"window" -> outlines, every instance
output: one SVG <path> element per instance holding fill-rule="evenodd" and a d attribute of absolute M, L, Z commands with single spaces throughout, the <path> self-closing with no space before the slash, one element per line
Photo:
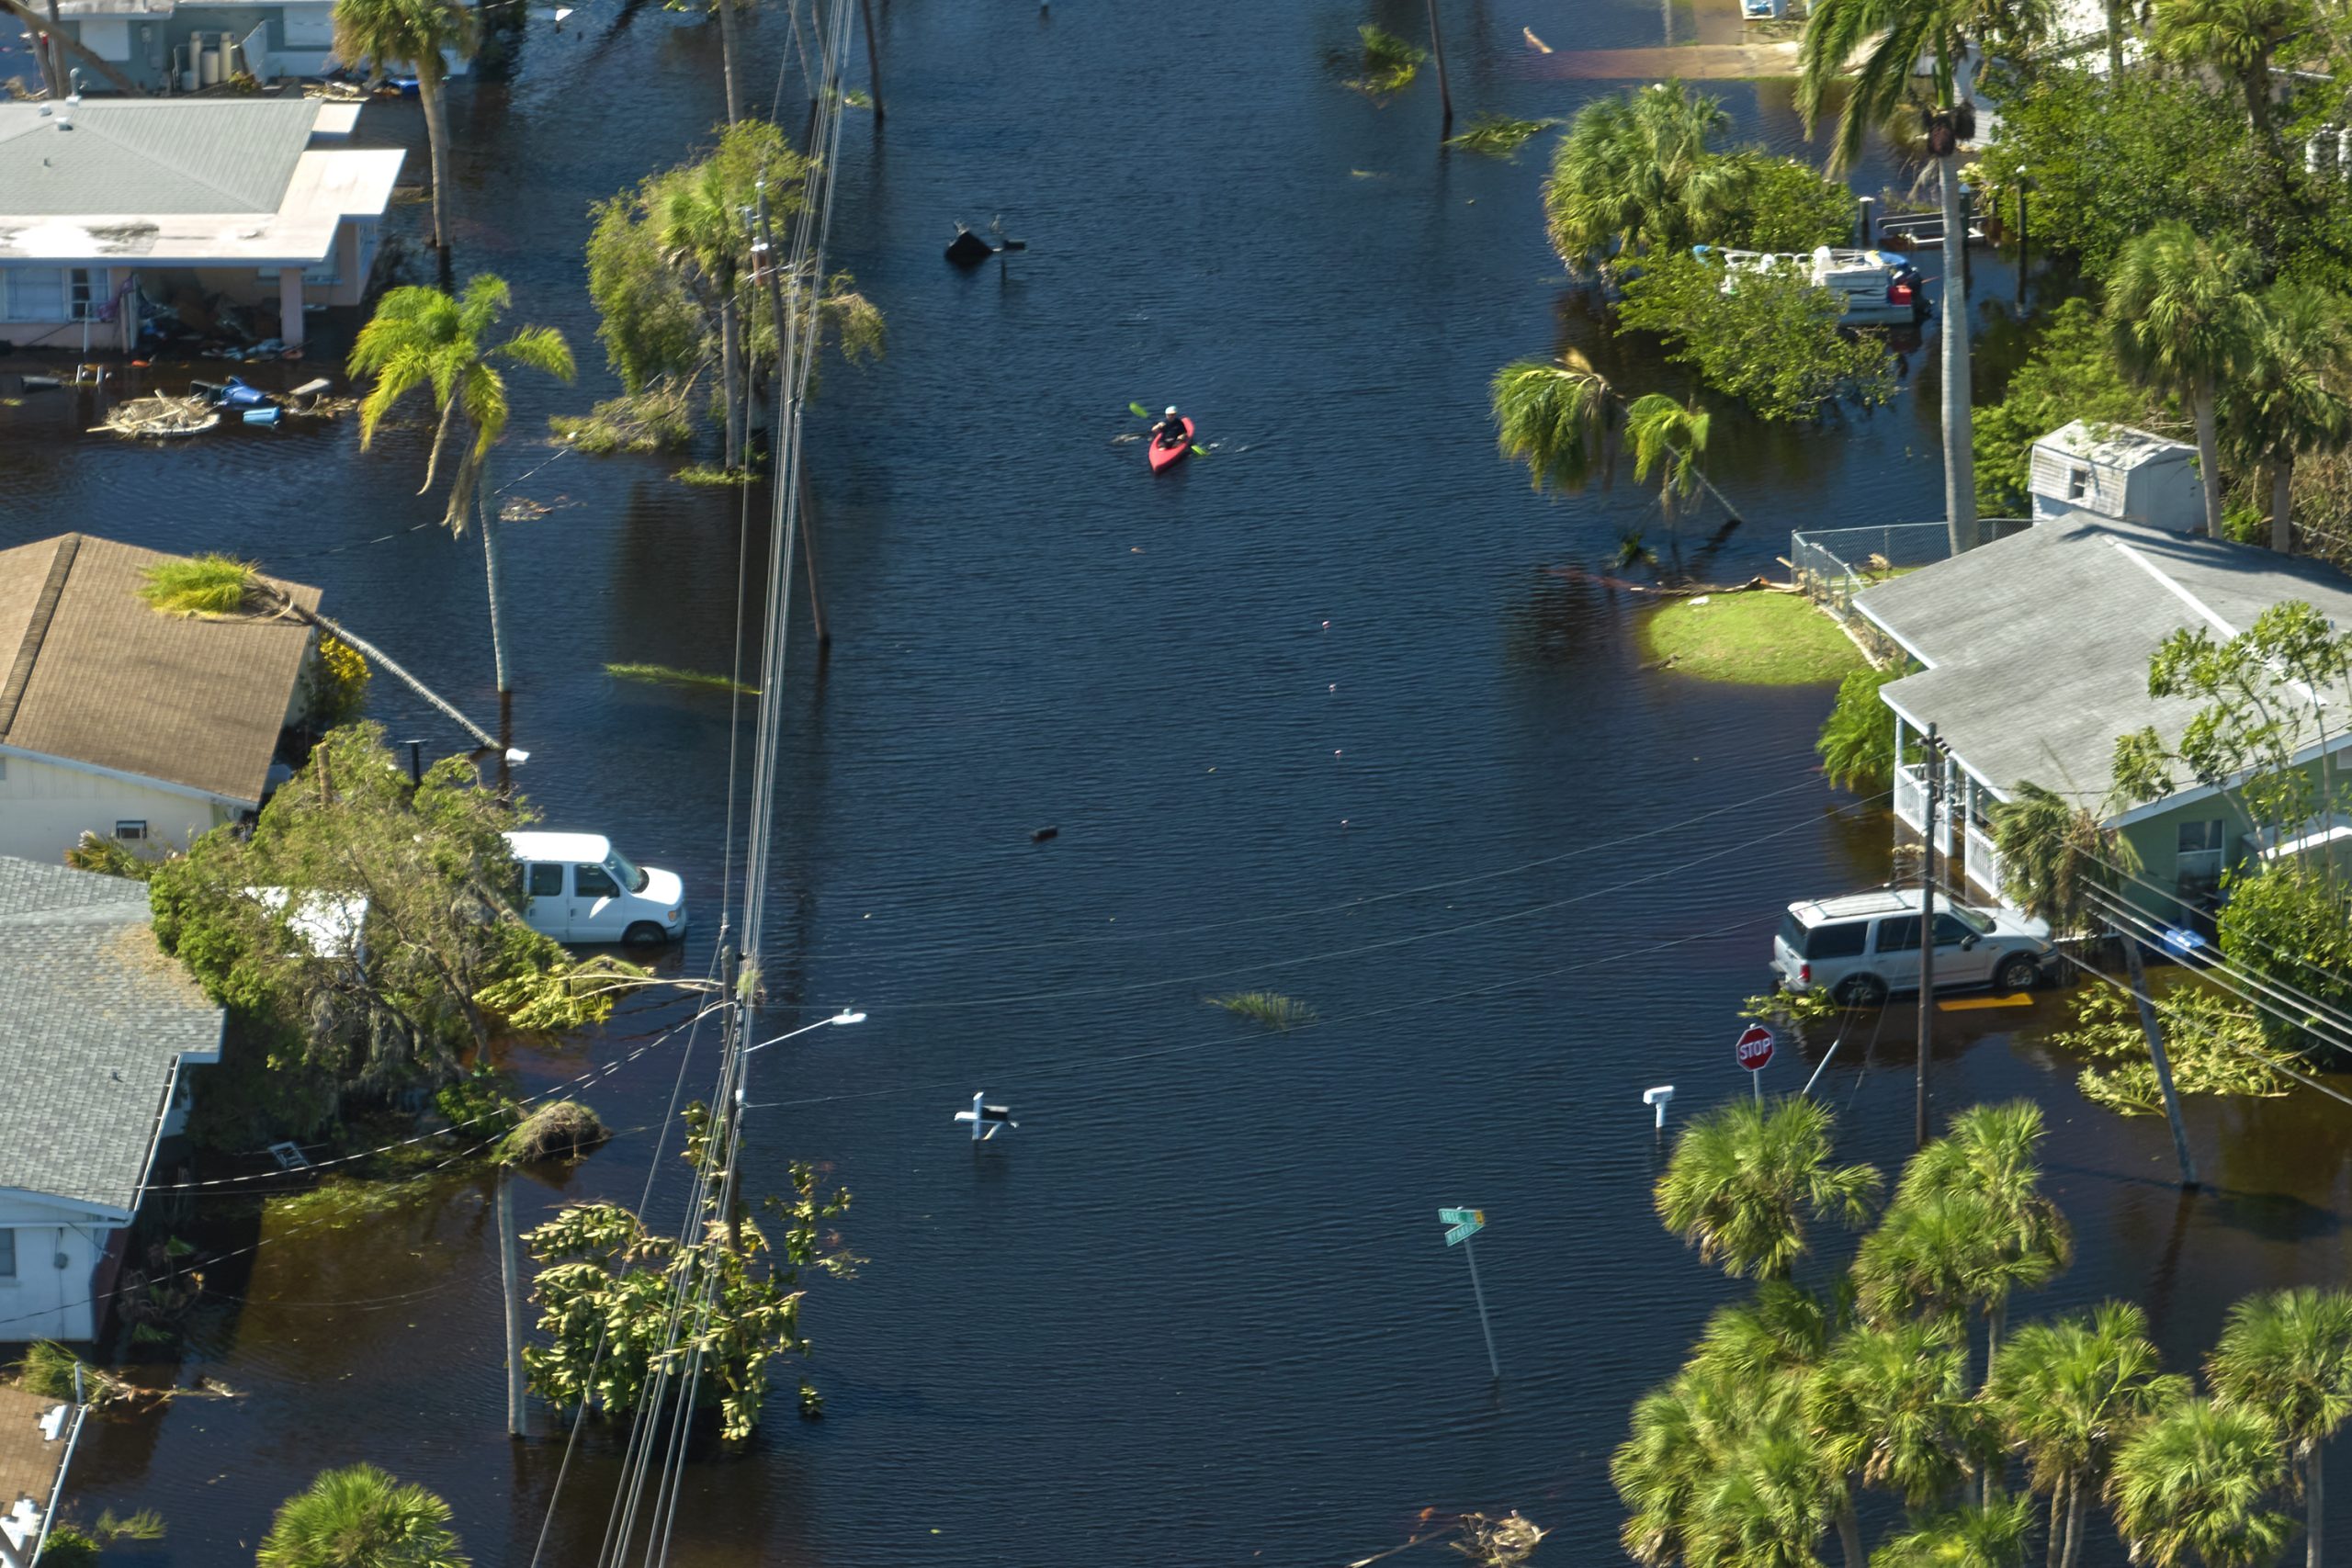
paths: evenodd
<path fill-rule="evenodd" d="M 1939 912 L 1935 919 L 1935 940 L 1937 948 L 1956 947 L 1964 940 L 1977 934 L 1970 925 L 1948 912 Z"/>
<path fill-rule="evenodd" d="M 66 321 L 65 272 L 57 268 L 23 267 L 0 269 L 0 316 L 16 322 L 48 322 Z"/>
<path fill-rule="evenodd" d="M 2067 484 L 2067 500 L 2072 501 L 2082 501 L 2089 496 L 2091 489 L 2091 475 L 2088 467 L 2076 465 L 2070 468 Z"/>
<path fill-rule="evenodd" d="M 1921 921 L 1917 915 L 1887 918 L 1878 922 L 1875 952 L 1881 953 L 1918 951 Z"/>
<path fill-rule="evenodd" d="M 637 865 L 616 849 L 610 851 L 605 868 L 615 880 L 633 892 L 642 892 L 650 880 L 647 873 Z"/>
<path fill-rule="evenodd" d="M 117 819 L 114 828 L 114 836 L 117 840 L 126 841 L 139 841 L 148 839 L 148 822 L 144 819 Z"/>
<path fill-rule="evenodd" d="M 618 896 L 620 887 L 601 866 L 582 864 L 573 866 L 575 895 L 583 897 L 609 897 Z"/>
<path fill-rule="evenodd" d="M 15 1279 L 17 1271 L 17 1260 L 16 1232 L 10 1229 L 0 1229 L 0 1280 Z"/>
<path fill-rule="evenodd" d="M 1861 954 L 1868 926 L 1866 922 L 1855 921 L 1839 924 L 1828 924 L 1813 929 L 1801 950 L 1808 959 L 1832 959 L 1856 957 Z"/>
<path fill-rule="evenodd" d="M 68 321 L 85 321 L 98 320 L 98 313 L 94 297 L 94 280 L 90 270 L 78 268 L 67 270 L 67 299 L 69 309 Z"/>
<path fill-rule="evenodd" d="M 527 886 L 528 895 L 533 897 L 561 897 L 564 893 L 563 867 L 560 864 L 533 863 L 528 866 Z"/>
<path fill-rule="evenodd" d="M 2218 890 L 2223 864 L 2225 821 L 2220 818 L 2204 821 L 2182 822 L 2177 831 L 2177 893 L 2185 897 L 2199 897 Z"/>

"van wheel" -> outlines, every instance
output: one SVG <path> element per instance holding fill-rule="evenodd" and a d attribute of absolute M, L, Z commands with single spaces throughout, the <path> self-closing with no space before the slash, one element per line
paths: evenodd
<path fill-rule="evenodd" d="M 1874 976 L 1858 975 L 1849 977 L 1838 985 L 1834 993 L 1836 999 L 1846 1006 L 1880 1006 L 1886 1000 L 1888 993 L 1885 984 Z"/>
<path fill-rule="evenodd" d="M 628 926 L 623 940 L 626 946 L 639 947 L 659 945 L 666 940 L 662 928 L 654 922 L 641 921 Z"/>
<path fill-rule="evenodd" d="M 2041 978 L 2040 965 L 2029 955 L 2018 954 L 2004 960 L 1996 972 L 1994 983 L 1996 989 L 2004 991 L 2021 991 L 2034 989 Z"/>

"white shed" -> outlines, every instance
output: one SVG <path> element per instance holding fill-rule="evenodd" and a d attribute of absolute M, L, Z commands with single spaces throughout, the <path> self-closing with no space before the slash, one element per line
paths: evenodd
<path fill-rule="evenodd" d="M 2038 524 L 2090 519 L 2129 522 L 2176 533 L 2197 534 L 2203 525 L 2203 499 L 2194 447 L 2132 427 L 2088 424 L 2079 419 L 2036 442 L 2031 450 L 2030 476 L 2033 521 Z"/>

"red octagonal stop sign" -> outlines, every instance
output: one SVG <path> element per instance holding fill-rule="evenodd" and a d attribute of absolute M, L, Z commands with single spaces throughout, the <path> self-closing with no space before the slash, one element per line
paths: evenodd
<path fill-rule="evenodd" d="M 1769 1064 L 1774 1052 L 1775 1038 L 1771 1032 L 1760 1024 L 1753 1024 L 1743 1032 L 1736 1043 L 1736 1055 L 1740 1066 L 1752 1072 L 1759 1070 Z"/>

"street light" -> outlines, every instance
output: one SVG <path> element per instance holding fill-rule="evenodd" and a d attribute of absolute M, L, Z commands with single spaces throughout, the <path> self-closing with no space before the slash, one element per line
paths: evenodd
<path fill-rule="evenodd" d="M 774 1044 L 782 1043 L 827 1026 L 854 1024 L 864 1021 L 867 1015 L 864 1012 L 845 1010 L 839 1013 L 746 1048 L 740 1055 L 746 1055 Z"/>
<path fill-rule="evenodd" d="M 729 1099 L 738 1125 L 745 1110 L 745 1083 L 749 1069 L 742 1059 L 760 1050 L 830 1026 L 854 1024 L 865 1020 L 865 1012 L 844 1010 L 838 1013 L 739 1051 L 730 1071 L 732 1088 Z M 736 1213 L 739 1138 L 729 1136 L 727 1167 L 723 1177 L 719 1213 L 727 1224 L 729 1251 L 740 1251 L 741 1222 Z"/>

